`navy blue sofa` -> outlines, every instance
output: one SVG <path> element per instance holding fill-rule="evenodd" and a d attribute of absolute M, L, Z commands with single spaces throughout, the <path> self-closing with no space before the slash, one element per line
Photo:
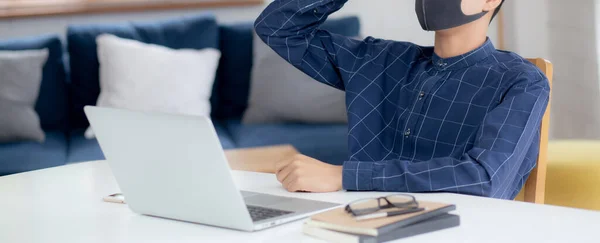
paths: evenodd
<path fill-rule="evenodd" d="M 48 48 L 50 52 L 49 59 L 44 69 L 40 94 L 35 108 L 40 117 L 42 127 L 47 135 L 44 143 L 24 142 L 0 144 L 0 176 L 79 162 L 105 159 L 96 140 L 85 139 L 82 134 L 89 124 L 83 112 L 83 106 L 95 104 L 99 94 L 98 64 L 95 39 L 99 34 L 107 33 L 148 43 L 163 45 L 174 49 L 189 48 L 198 49 L 210 47 L 221 49 L 222 55 L 211 99 L 213 121 L 224 149 L 264 146 L 282 144 L 292 144 L 302 153 L 332 164 L 341 164 L 347 157 L 347 126 L 343 124 L 277 124 L 243 125 L 240 120 L 248 104 L 253 48 L 252 23 L 219 25 L 212 15 L 204 14 L 150 23 L 125 23 L 121 25 L 100 25 L 72 26 L 68 28 L 66 41 L 62 41 L 58 36 L 44 36 L 26 39 L 0 40 L 0 50 L 19 50 Z M 360 26 L 358 17 L 347 17 L 328 21 L 322 27 L 336 33 L 348 36 L 359 36 Z"/>

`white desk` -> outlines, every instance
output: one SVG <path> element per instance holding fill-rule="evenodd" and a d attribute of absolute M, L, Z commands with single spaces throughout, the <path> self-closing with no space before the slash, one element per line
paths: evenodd
<path fill-rule="evenodd" d="M 126 205 L 112 204 L 101 201 L 102 197 L 119 191 L 106 162 L 90 162 L 3 177 L 0 177 L 0 243 L 50 242 L 210 242 L 320 242 L 301 233 L 301 222 L 295 222 L 257 233 L 248 233 L 133 214 Z M 418 194 L 417 199 L 445 202 L 457 204 L 462 222 L 460 227 L 414 237 L 399 242 L 503 242 L 600 242 L 600 213 L 559 207 L 545 206 L 451 194 Z M 277 182 L 274 175 L 249 172 L 233 172 L 241 189 L 278 195 L 345 203 L 360 198 L 382 196 L 388 193 L 352 193 L 342 192 L 326 194 L 294 194 L 284 191 Z"/>

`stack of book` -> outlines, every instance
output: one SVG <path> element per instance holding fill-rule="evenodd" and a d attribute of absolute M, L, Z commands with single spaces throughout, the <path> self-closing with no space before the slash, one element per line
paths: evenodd
<path fill-rule="evenodd" d="M 350 214 L 345 212 L 344 208 L 339 208 L 322 213 L 314 216 L 305 223 L 303 227 L 303 233 L 314 237 L 332 242 L 349 242 L 366 243 L 385 242 L 413 236 L 458 226 L 460 225 L 460 220 L 459 215 L 449 214 L 456 209 L 455 205 L 427 202 L 419 202 L 419 206 L 426 209 L 420 212 L 397 216 L 358 221 Z M 395 209 L 389 209 L 385 211 L 392 211 Z"/>

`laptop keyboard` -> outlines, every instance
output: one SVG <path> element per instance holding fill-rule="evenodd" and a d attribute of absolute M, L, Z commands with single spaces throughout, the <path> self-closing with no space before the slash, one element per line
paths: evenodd
<path fill-rule="evenodd" d="M 257 222 L 263 220 L 277 217 L 293 213 L 293 212 L 286 211 L 274 209 L 246 205 L 250 213 L 253 222 Z"/>

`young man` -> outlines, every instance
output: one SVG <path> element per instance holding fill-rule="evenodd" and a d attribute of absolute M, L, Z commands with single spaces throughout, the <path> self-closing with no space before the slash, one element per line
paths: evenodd
<path fill-rule="evenodd" d="M 341 8 L 348 0 L 274 0 L 255 22 L 256 31 L 262 40 L 289 62 L 317 80 L 345 91 L 349 120 L 349 141 L 350 158 L 341 166 L 333 166 L 302 155 L 277 164 L 277 178 L 288 191 L 328 192 L 342 190 L 416 192 L 452 192 L 506 199 L 513 199 L 522 188 L 537 159 L 540 135 L 539 129 L 548 101 L 550 88 L 546 77 L 532 64 L 515 54 L 496 50 L 486 35 L 489 24 L 504 0 L 416 0 L 416 13 L 423 29 L 435 32 L 435 47 L 423 47 L 410 43 L 384 40 L 369 37 L 361 41 L 330 33 L 319 28 L 329 15 Z"/>

